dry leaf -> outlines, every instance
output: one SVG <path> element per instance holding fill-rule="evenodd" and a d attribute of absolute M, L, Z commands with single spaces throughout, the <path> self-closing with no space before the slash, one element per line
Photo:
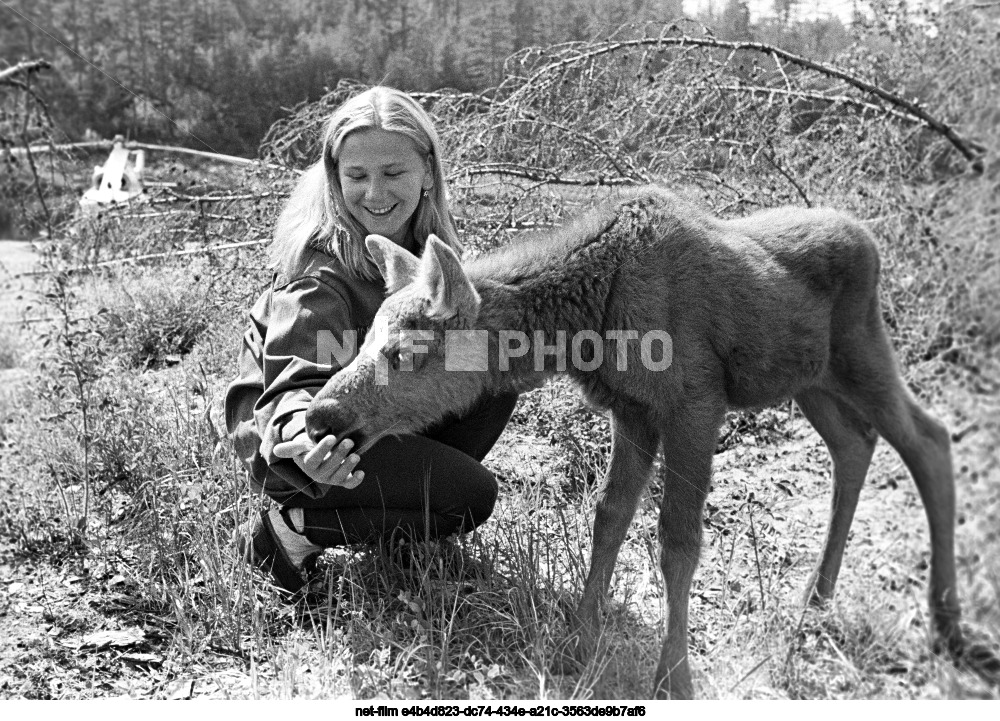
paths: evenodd
<path fill-rule="evenodd" d="M 85 635 L 83 638 L 83 647 L 93 647 L 99 649 L 109 647 L 125 647 L 134 646 L 140 644 L 144 641 L 144 635 L 142 631 L 134 629 L 127 629 L 123 630 L 111 630 L 101 631 Z"/>

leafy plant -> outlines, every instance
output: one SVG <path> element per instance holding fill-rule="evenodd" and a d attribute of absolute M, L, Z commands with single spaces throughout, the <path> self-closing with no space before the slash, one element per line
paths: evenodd
<path fill-rule="evenodd" d="M 214 315 L 214 309 L 205 299 L 206 284 L 197 274 L 191 275 L 183 268 L 180 272 L 167 270 L 142 273 L 137 277 L 113 286 L 103 316 L 103 331 L 110 347 L 129 364 L 138 367 L 156 367 L 180 361 L 181 357 L 190 352 L 198 340 L 208 328 Z"/>

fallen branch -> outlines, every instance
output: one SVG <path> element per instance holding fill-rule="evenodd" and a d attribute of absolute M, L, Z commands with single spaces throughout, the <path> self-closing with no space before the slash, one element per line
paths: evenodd
<path fill-rule="evenodd" d="M 259 194 L 249 194 L 222 196 L 199 196 L 182 193 L 168 188 L 165 193 L 179 200 L 186 201 L 195 201 L 200 203 L 259 200 L 273 197 L 278 198 L 284 198 L 288 196 L 288 193 L 267 191 Z"/>
<path fill-rule="evenodd" d="M 436 102 L 444 100 L 455 102 L 465 102 L 471 105 L 481 105 L 487 107 L 491 107 L 497 104 L 495 100 L 479 93 L 452 91 L 446 91 L 434 92 L 418 92 L 410 93 L 410 96 L 419 102 L 426 102 L 431 101 Z"/>
<path fill-rule="evenodd" d="M 547 184 L 577 186 L 609 186 L 634 185 L 637 181 L 631 178 L 617 178 L 601 176 L 594 178 L 567 178 L 541 168 L 534 168 L 518 166 L 505 163 L 488 163 L 463 168 L 452 173 L 449 179 L 467 176 L 492 175 L 503 175 L 522 178 Z"/>
<path fill-rule="evenodd" d="M 1000 1 L 996 2 L 973 3 L 966 5 L 953 8 L 948 8 L 943 12 L 958 12 L 963 10 L 980 9 L 987 9 L 1000 7 Z"/>
<path fill-rule="evenodd" d="M 269 169 L 299 174 L 303 171 L 285 166 L 271 163 L 265 163 L 259 160 L 198 150 L 176 146 L 171 146 L 134 142 L 127 142 L 124 147 L 131 150 L 138 149 L 190 155 L 232 164 L 246 166 L 260 166 Z M 76 149 L 105 149 L 110 150 L 113 146 L 112 141 L 91 141 L 85 142 L 58 144 L 39 144 L 33 145 L 28 148 L 14 148 L 7 151 L 15 157 L 31 153 L 64 151 Z"/>
<path fill-rule="evenodd" d="M 655 38 L 647 38 L 599 43 L 596 48 L 551 62 L 539 70 L 515 91 L 515 95 L 523 92 L 544 76 L 575 64 L 585 62 L 601 56 L 637 47 L 678 46 L 708 47 L 735 51 L 753 51 L 838 79 L 858 89 L 875 96 L 917 118 L 933 130 L 943 136 L 980 172 L 983 165 L 983 149 L 960 137 L 951 126 L 928 113 L 916 102 L 907 100 L 872 83 L 839 69 L 802 57 L 765 43 L 745 41 L 727 41 L 708 37 L 672 36 L 661 35 Z"/>
<path fill-rule="evenodd" d="M 0 320 L 0 326 L 25 326 L 50 322 L 67 322 L 64 317 L 58 316 L 27 318 L 16 320 Z M 73 324 L 88 320 L 95 318 L 99 314 L 94 314 L 74 318 L 70 318 L 68 322 Z"/>
<path fill-rule="evenodd" d="M 820 92 L 793 90 L 763 86 L 739 84 L 724 84 L 710 85 L 706 83 L 699 83 L 688 87 L 699 89 L 716 89 L 736 93 L 743 93 L 753 95 L 779 96 L 796 100 L 808 100 L 835 105 L 842 105 L 881 115 L 888 115 L 902 122 L 913 123 L 921 123 L 920 119 L 897 109 L 867 102 L 858 98 L 842 95 L 827 95 Z"/>
<path fill-rule="evenodd" d="M 155 253 L 112 259 L 91 264 L 59 269 L 42 269 L 22 272 L 11 276 L 11 280 L 26 277 L 32 277 L 50 275 L 62 273 L 70 274 L 80 272 L 92 272 L 97 269 L 134 262 L 156 259 L 178 257 L 251 246 L 270 242 L 270 238 L 249 241 L 245 241 L 201 248 Z"/>
<path fill-rule="evenodd" d="M 20 85 L 20 81 L 17 80 L 15 76 L 22 74 L 26 75 L 51 68 L 51 64 L 47 61 L 39 59 L 22 61 L 15 65 L 0 71 L 0 84 L 8 85 L 15 84 Z"/>
<path fill-rule="evenodd" d="M 302 172 L 285 166 L 269 163 L 264 163 L 258 160 L 180 147 L 140 143 L 127 143 L 126 147 L 130 149 L 139 149 L 168 152 L 180 154 L 186 154 L 238 165 L 250 166 L 257 165 L 270 169 L 299 174 Z"/>

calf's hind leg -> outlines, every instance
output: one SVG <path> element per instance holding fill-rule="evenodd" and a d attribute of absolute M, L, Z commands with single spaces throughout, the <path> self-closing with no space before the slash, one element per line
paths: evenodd
<path fill-rule="evenodd" d="M 935 630 L 950 652 L 956 657 L 963 655 L 964 643 L 960 626 L 960 607 L 957 594 L 954 551 L 955 495 L 949 435 L 945 427 L 917 405 L 903 384 L 892 353 L 890 343 L 875 307 L 870 315 L 862 338 L 839 344 L 839 362 L 833 368 L 838 391 L 871 422 L 875 429 L 900 455 L 914 480 L 924 506 L 930 530 L 931 548 L 929 603 Z"/>
<path fill-rule="evenodd" d="M 849 533 L 861 491 L 878 437 L 871 424 L 851 408 L 824 390 L 810 389 L 796 396 L 795 401 L 826 444 L 833 460 L 833 489 L 830 520 L 822 556 L 807 585 L 806 602 L 818 606 L 833 595 Z"/>
<path fill-rule="evenodd" d="M 951 653 L 959 657 L 965 647 L 959 623 L 960 617 L 954 551 L 955 493 L 950 448 L 950 438 L 946 428 L 917 405 L 897 378 L 891 387 L 866 392 L 867 411 L 878 431 L 899 453 L 915 482 L 924 506 L 930 530 L 931 548 L 929 603 L 936 631 Z"/>

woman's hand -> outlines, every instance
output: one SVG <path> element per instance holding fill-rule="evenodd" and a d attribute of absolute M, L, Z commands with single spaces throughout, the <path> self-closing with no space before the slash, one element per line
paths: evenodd
<path fill-rule="evenodd" d="M 352 472 L 360 458 L 357 454 L 349 454 L 354 442 L 346 438 L 338 444 L 336 436 L 326 435 L 316 444 L 304 432 L 295 436 L 292 440 L 276 444 L 273 453 L 280 458 L 291 458 L 304 473 L 317 483 L 330 486 L 341 486 L 348 490 L 358 486 L 364 478 L 364 471 Z"/>

